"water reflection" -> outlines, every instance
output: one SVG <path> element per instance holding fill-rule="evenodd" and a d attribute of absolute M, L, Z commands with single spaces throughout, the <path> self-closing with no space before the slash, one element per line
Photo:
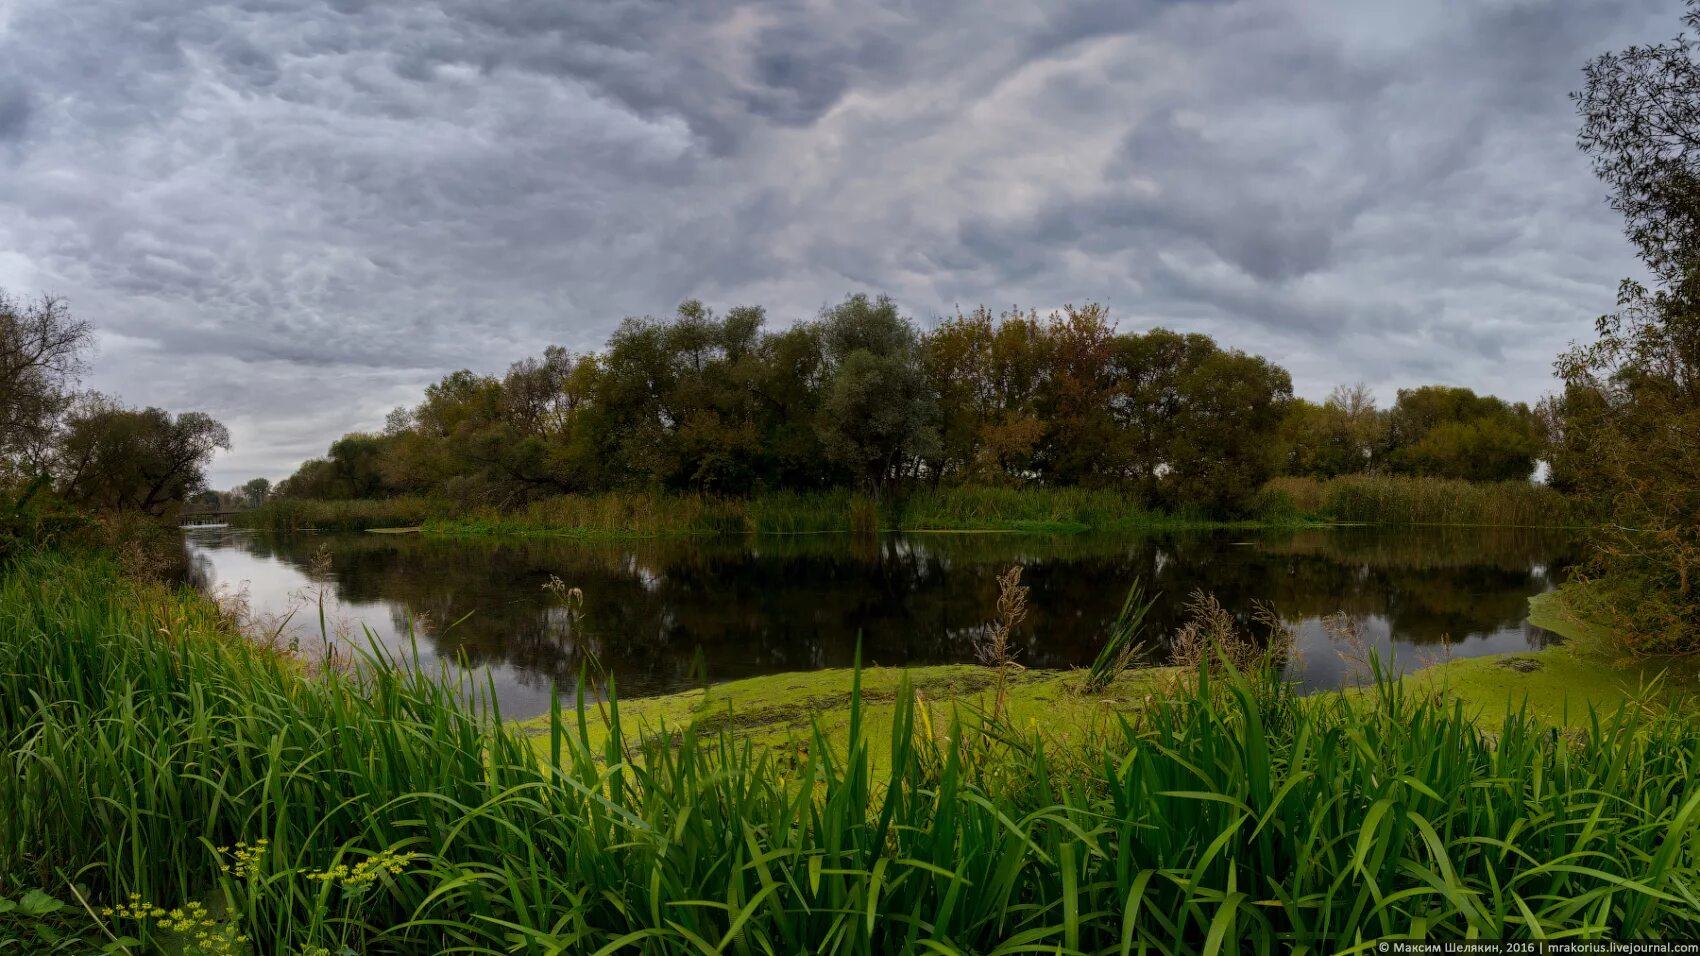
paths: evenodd
<path fill-rule="evenodd" d="M 1269 601 L 1299 629 L 1302 658 L 1292 676 L 1310 686 L 1334 686 L 1349 677 L 1319 619 L 1340 610 L 1361 620 L 1370 641 L 1410 666 L 1449 638 L 1453 654 L 1463 656 L 1543 646 L 1551 636 L 1525 622 L 1528 597 L 1553 587 L 1568 562 L 1572 544 L 1563 536 L 1518 529 L 1353 529 L 1263 534 L 1205 533 L 1141 537 L 962 535 L 819 536 L 586 542 L 546 539 L 490 541 L 375 535 L 276 536 L 215 529 L 186 532 L 200 577 L 223 589 L 243 588 L 254 611 L 278 614 L 322 584 L 331 621 L 370 628 L 388 645 L 405 649 L 410 620 L 423 657 L 490 669 L 505 715 L 524 716 L 546 710 L 551 681 L 572 686 L 587 650 L 615 673 L 625 694 L 654 694 L 690 686 L 699 652 L 712 680 L 851 664 L 859 634 L 866 662 L 888 665 L 967 661 L 996 600 L 996 574 L 1018 562 L 1031 589 L 1029 617 L 1015 635 L 1022 663 L 1040 668 L 1088 664 L 1136 575 L 1161 596 L 1150 620 L 1165 635 L 1179 624 L 1188 594 L 1203 589 L 1248 620 L 1253 600 Z M 544 587 L 552 575 L 585 593 L 582 610 L 569 614 Z M 318 640 L 317 606 L 292 625 Z M 331 556 L 314 581 L 314 555 L 322 549 Z"/>

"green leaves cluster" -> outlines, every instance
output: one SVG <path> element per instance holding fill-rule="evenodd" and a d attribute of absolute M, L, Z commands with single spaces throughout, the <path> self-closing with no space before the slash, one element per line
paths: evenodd
<path fill-rule="evenodd" d="M 34 956 L 53 954 L 119 954 L 132 952 L 127 948 L 139 942 L 130 936 L 102 936 L 83 910 L 74 908 L 37 886 L 24 890 L 14 898 L 0 893 L 0 954 L 30 954 Z"/>

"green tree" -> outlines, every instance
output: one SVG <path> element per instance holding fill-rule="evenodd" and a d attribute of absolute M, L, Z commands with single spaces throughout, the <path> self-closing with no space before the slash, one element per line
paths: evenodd
<path fill-rule="evenodd" d="M 271 483 L 267 478 L 257 477 L 246 482 L 240 489 L 248 507 L 258 507 L 264 503 L 271 490 Z"/>
<path fill-rule="evenodd" d="M 1279 439 L 1280 457 L 1279 470 L 1286 474 L 1324 478 L 1365 472 L 1370 469 L 1376 454 L 1385 445 L 1386 417 L 1376 411 L 1373 395 L 1365 385 L 1337 386 L 1321 405 L 1296 398 L 1290 405 L 1280 427 Z"/>
<path fill-rule="evenodd" d="M 1167 481 L 1175 465 L 1176 443 L 1184 406 L 1189 400 L 1188 378 L 1218 347 L 1207 335 L 1179 333 L 1159 327 L 1143 334 L 1125 334 L 1116 339 L 1114 360 L 1117 385 L 1110 407 L 1119 433 L 1117 463 L 1144 503 L 1151 506 L 1162 502 L 1168 493 Z"/>
<path fill-rule="evenodd" d="M 1268 440 L 1284 416 L 1293 392 L 1289 374 L 1283 369 L 1258 356 L 1217 349 L 1189 368 L 1179 383 L 1180 402 L 1173 426 L 1174 438 L 1169 449 L 1170 469 L 1165 478 L 1169 500 L 1227 516 L 1236 513 L 1275 472 L 1277 446 Z"/>
<path fill-rule="evenodd" d="M 761 479 L 765 486 L 780 488 L 819 488 L 833 483 L 840 473 L 828 460 L 818 422 L 828 366 L 821 328 L 816 323 L 803 323 L 763 337 L 756 353 L 743 359 L 740 377 L 750 391 L 754 421 L 762 442 Z"/>
<path fill-rule="evenodd" d="M 1529 480 L 1542 449 L 1541 430 L 1533 412 L 1524 403 L 1511 404 L 1492 396 L 1479 396 L 1469 389 L 1434 385 L 1400 391 L 1387 419 L 1387 435 L 1383 463 L 1393 473 L 1484 481 Z"/>
<path fill-rule="evenodd" d="M 131 410 L 103 397 L 90 397 L 68 415 L 65 432 L 58 448 L 59 492 L 66 500 L 84 507 L 122 512 L 133 511 L 155 516 L 166 515 L 191 496 L 206 488 L 205 470 L 216 450 L 230 448 L 230 437 L 225 427 L 201 412 L 188 412 L 174 416 L 158 408 Z"/>
<path fill-rule="evenodd" d="M 858 293 L 822 313 L 820 324 L 826 362 L 826 382 L 817 425 L 826 454 L 876 491 L 913 472 L 922 461 L 935 460 L 938 452 L 937 405 L 921 368 L 916 330 L 888 297 L 872 300 Z"/>
<path fill-rule="evenodd" d="M 761 345 L 762 309 L 750 307 L 734 308 L 723 320 L 696 299 L 683 303 L 670 323 L 647 318 L 625 320 L 609 341 L 599 395 L 620 466 L 632 482 L 669 488 L 700 488 L 741 493 L 753 487 L 761 469 L 762 445 L 753 385 L 760 377 L 750 366 Z"/>

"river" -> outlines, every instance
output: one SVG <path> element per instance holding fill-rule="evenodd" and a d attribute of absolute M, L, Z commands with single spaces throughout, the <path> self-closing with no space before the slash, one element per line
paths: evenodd
<path fill-rule="evenodd" d="M 1309 689 L 1339 686 L 1355 673 L 1321 619 L 1342 611 L 1360 624 L 1368 644 L 1406 670 L 1437 659 L 1537 649 L 1556 638 L 1526 621 L 1528 598 L 1558 585 L 1577 548 L 1567 535 L 1521 529 L 1345 527 L 1296 531 L 1219 531 L 1141 536 L 961 534 L 818 535 L 585 541 L 555 538 L 494 539 L 372 534 L 279 535 L 218 528 L 185 531 L 195 575 L 202 585 L 247 607 L 249 618 L 270 629 L 288 617 L 284 632 L 304 644 L 379 641 L 399 656 L 487 674 L 505 717 L 522 718 L 548 710 L 552 684 L 571 689 L 589 653 L 615 675 L 622 697 L 661 694 L 712 681 L 852 664 L 858 639 L 867 664 L 911 665 L 973 661 L 973 646 L 994 614 L 998 575 L 1017 563 L 1030 590 L 1029 615 L 1015 635 L 1019 661 L 1027 667 L 1083 667 L 1091 661 L 1135 578 L 1158 598 L 1150 620 L 1152 660 L 1161 663 L 1163 638 L 1185 620 L 1187 598 L 1203 590 L 1249 623 L 1254 600 L 1268 602 L 1296 629 L 1299 653 L 1288 675 Z M 582 594 L 582 601 L 546 587 L 553 578 Z"/>

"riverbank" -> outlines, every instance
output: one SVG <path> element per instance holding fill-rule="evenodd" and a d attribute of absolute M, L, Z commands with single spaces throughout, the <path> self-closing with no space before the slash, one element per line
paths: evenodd
<path fill-rule="evenodd" d="M 243 526 L 280 531 L 348 531 L 414 529 L 437 535 L 555 535 L 588 537 L 905 532 L 1103 533 L 1216 528 L 1299 527 L 1337 523 L 1470 525 L 1556 528 L 1574 520 L 1568 504 L 1552 490 L 1525 482 L 1481 484 L 1437 479 L 1351 476 L 1329 480 L 1277 479 L 1236 518 L 1157 510 L 1112 489 L 965 487 L 915 490 L 877 500 L 845 490 L 729 498 L 698 494 L 614 493 L 550 497 L 513 510 L 421 498 L 333 501 L 279 498 L 237 519 Z"/>
<path fill-rule="evenodd" d="M 1568 638 L 1571 643 L 1536 651 L 1454 659 L 1413 670 L 1386 685 L 1413 700 L 1454 705 L 1479 726 L 1492 729 L 1520 711 L 1551 727 L 1586 728 L 1595 714 L 1607 719 L 1623 708 L 1655 707 L 1680 714 L 1699 714 L 1700 684 L 1691 665 L 1672 661 L 1613 661 L 1600 654 L 1596 643 L 1579 644 L 1578 637 L 1595 637 L 1565 614 L 1556 591 L 1531 598 L 1530 621 Z M 696 690 L 623 701 L 619 713 L 629 744 L 693 727 L 704 733 L 728 732 L 738 740 L 782 755 L 810 745 L 817 730 L 825 740 L 841 746 L 849 730 L 848 709 L 855 672 L 842 667 L 735 680 Z M 1118 721 L 1172 695 L 1183 674 L 1174 667 L 1155 667 L 1129 671 L 1101 693 L 1081 693 L 1083 670 L 1012 670 L 1007 675 L 1002 710 L 1010 726 L 1065 748 L 1081 740 L 1098 740 Z M 863 715 L 876 761 L 890 751 L 879 744 L 888 736 L 896 701 L 905 680 L 920 699 L 936 733 L 943 733 L 954 711 L 983 716 L 997 708 L 997 672 L 977 665 L 937 665 L 906 668 L 865 668 L 861 671 Z M 595 744 L 602 747 L 609 737 L 606 720 L 593 711 L 586 726 Z M 1366 669 L 1343 695 L 1350 699 L 1374 692 L 1375 678 Z M 549 717 L 516 722 L 530 735 L 546 731 Z M 1321 701 L 1342 695 L 1326 690 L 1314 696 Z"/>
<path fill-rule="evenodd" d="M 1563 591 L 1551 591 L 1529 598 L 1529 622 L 1559 635 L 1566 643 L 1531 652 L 1477 656 L 1435 663 L 1407 673 L 1390 685 L 1413 697 L 1453 701 L 1482 726 L 1494 726 L 1525 707 L 1534 718 L 1554 726 L 1586 727 L 1592 712 L 1608 716 L 1624 708 L 1653 706 L 1686 714 L 1700 713 L 1700 674 L 1691 660 L 1614 660 L 1608 653 L 1610 636 L 1578 619 L 1565 605 Z M 740 740 L 782 752 L 808 740 L 817 727 L 827 740 L 843 740 L 853 672 L 842 667 L 735 680 L 696 690 L 624 701 L 621 707 L 625 727 L 634 740 L 691 726 L 710 732 L 727 730 Z M 1067 743 L 1072 738 L 1090 739 L 1118 716 L 1136 712 L 1172 691 L 1182 673 L 1172 666 L 1130 670 L 1101 693 L 1084 694 L 1079 691 L 1083 670 L 1010 670 L 1003 707 L 1011 725 Z M 889 727 L 894 698 L 904 680 L 931 708 L 935 721 L 946 719 L 954 707 L 979 715 L 994 709 L 997 673 L 977 665 L 935 665 L 905 668 L 868 667 L 861 670 L 865 718 L 878 734 Z M 599 745 L 607 739 L 606 723 L 593 713 L 588 728 Z M 516 723 L 533 734 L 549 723 L 546 717 Z M 1366 670 L 1348 695 L 1376 682 Z"/>
<path fill-rule="evenodd" d="M 1010 694 L 1037 727 L 957 709 L 961 724 L 936 721 L 942 685 L 913 694 L 884 674 L 846 692 L 843 745 L 779 753 L 744 744 L 724 725 L 619 745 L 624 731 L 592 737 L 595 708 L 558 711 L 529 731 L 494 721 L 431 676 L 389 666 L 323 669 L 244 639 L 203 595 L 125 580 L 109 557 L 32 554 L 9 564 L 0 593 L 0 896 L 36 887 L 61 900 L 87 899 L 91 920 L 136 939 L 138 954 L 182 943 L 151 911 L 206 905 L 206 931 L 233 939 L 230 952 L 380 951 L 409 956 L 451 951 L 610 951 L 635 944 L 668 955 L 745 943 L 754 951 L 868 954 L 922 949 L 984 953 L 1017 937 L 1044 951 L 1105 952 L 1124 946 L 1185 954 L 1216 952 L 1225 938 L 1259 950 L 1333 950 L 1408 934 L 1415 924 L 1444 937 L 1688 936 L 1700 933 L 1700 915 L 1679 890 L 1700 880 L 1700 797 L 1691 792 L 1700 727 L 1637 709 L 1615 733 L 1556 736 L 1545 723 L 1512 714 L 1488 734 L 1461 712 L 1397 692 L 1296 698 L 1269 674 L 1171 683 L 1146 701 L 1139 675 L 1114 699 L 1138 703 L 1067 741 L 1045 733 L 1079 692 L 1040 674 L 1017 675 Z M 949 686 L 983 698 L 987 686 L 958 672 Z M 636 714 L 623 703 L 608 709 L 611 732 Z M 876 726 L 889 746 L 883 763 L 874 758 Z M 889 726 L 870 716 L 890 693 Z M 121 902 L 150 903 L 140 920 Z"/>
<path fill-rule="evenodd" d="M 539 500 L 517 510 L 462 506 L 431 499 L 328 501 L 277 499 L 240 518 L 241 525 L 270 530 L 376 530 L 405 527 L 445 536 L 554 535 L 588 537 L 644 537 L 678 535 L 763 535 L 951 531 L 1030 533 L 1128 532 L 1142 530 L 1256 526 L 1273 522 L 1299 527 L 1307 523 L 1305 517 L 1286 513 L 1269 518 L 1223 521 L 1202 514 L 1153 511 L 1114 491 L 1071 488 L 950 488 L 918 491 L 877 500 L 845 490 L 814 493 L 780 493 L 744 499 L 695 494 L 619 493 L 559 496 Z"/>

